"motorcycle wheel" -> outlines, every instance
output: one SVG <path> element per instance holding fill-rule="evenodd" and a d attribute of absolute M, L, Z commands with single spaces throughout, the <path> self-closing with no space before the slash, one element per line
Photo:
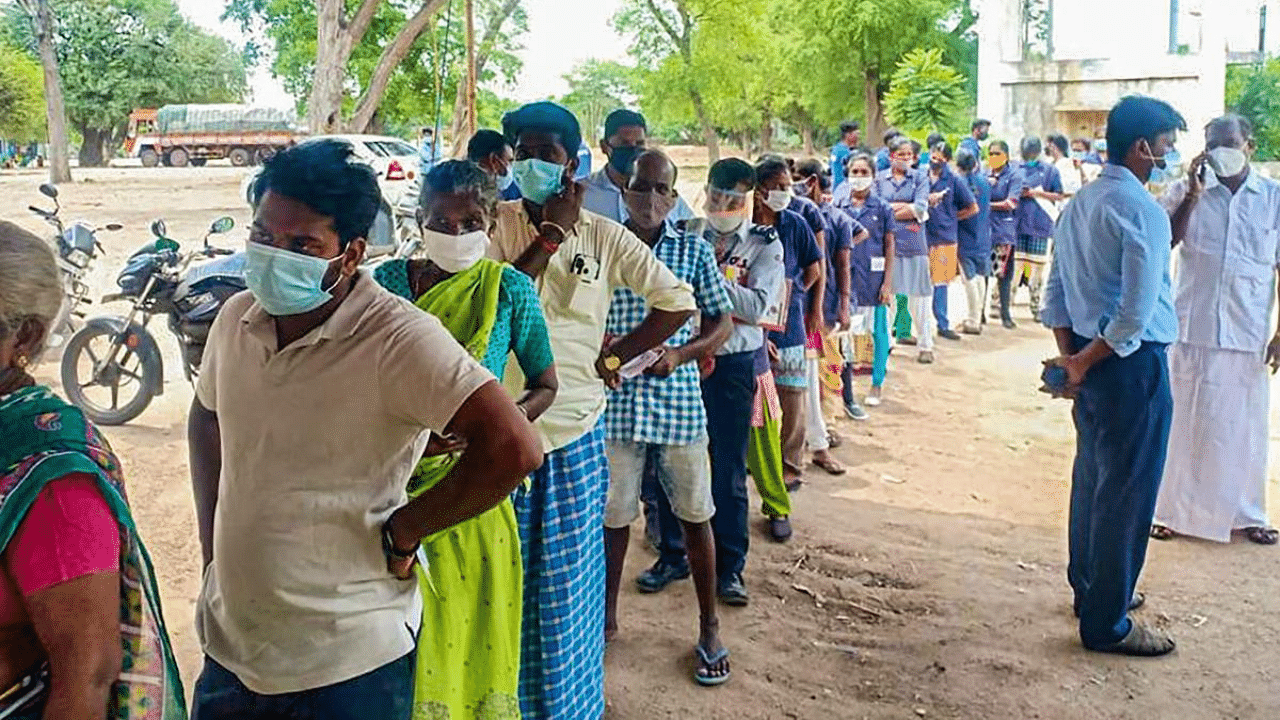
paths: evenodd
<path fill-rule="evenodd" d="M 144 357 L 124 346 L 119 347 L 115 361 L 103 367 L 98 367 L 110 353 L 111 344 L 115 342 L 116 334 L 105 327 L 90 325 L 76 333 L 67 344 L 61 361 L 61 372 L 63 387 L 68 399 L 97 424 L 105 426 L 123 425 L 138 417 L 148 407 L 154 396 L 153 392 L 160 370 Z"/>

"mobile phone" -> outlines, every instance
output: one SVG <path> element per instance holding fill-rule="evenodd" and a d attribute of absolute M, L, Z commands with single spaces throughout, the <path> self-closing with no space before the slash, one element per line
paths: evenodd
<path fill-rule="evenodd" d="M 1057 394 L 1061 394 L 1065 392 L 1067 388 L 1068 377 L 1065 369 L 1057 365 L 1049 365 L 1044 368 L 1041 378 L 1044 385 L 1041 391 Z"/>
<path fill-rule="evenodd" d="M 0 720 L 13 717 L 32 708 L 35 704 L 49 689 L 50 672 L 47 662 L 37 670 L 25 675 L 7 689 L 0 694 Z"/>

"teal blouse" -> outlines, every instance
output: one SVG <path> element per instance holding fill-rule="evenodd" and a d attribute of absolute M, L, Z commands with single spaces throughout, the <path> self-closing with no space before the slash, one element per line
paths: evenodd
<path fill-rule="evenodd" d="M 535 378 L 547 370 L 553 361 L 548 332 L 534 284 L 524 273 L 508 266 L 504 268 L 499 291 L 497 314 L 485 357 L 481 363 L 500 380 L 504 377 L 508 354 L 513 352 L 526 378 Z M 410 288 L 407 259 L 394 259 L 381 264 L 374 272 L 374 279 L 388 291 L 416 303 Z"/>

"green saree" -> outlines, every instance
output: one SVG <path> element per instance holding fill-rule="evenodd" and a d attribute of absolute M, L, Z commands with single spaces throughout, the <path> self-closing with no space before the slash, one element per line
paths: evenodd
<path fill-rule="evenodd" d="M 510 500 L 504 500 L 500 505 L 475 518 L 424 539 L 423 546 L 429 565 L 418 573 L 424 601 L 423 621 L 418 646 L 413 720 L 519 720 L 518 684 L 523 582 L 523 573 L 517 524 Z M 504 265 L 483 259 L 473 267 L 435 285 L 417 300 L 417 306 L 437 317 L 474 358 L 484 362 L 493 332 Z M 455 455 L 425 458 L 417 466 L 408 491 L 414 497 L 439 482 L 458 460 Z"/>
<path fill-rule="evenodd" d="M 0 549 L 6 548 L 39 493 L 49 482 L 74 473 L 93 476 L 120 528 L 120 619 L 123 666 L 110 694 L 106 715 L 110 720 L 180 720 L 187 717 L 181 682 L 165 628 L 155 576 L 148 554 L 140 539 L 127 502 L 120 465 L 106 441 L 78 410 L 43 387 L 30 387 L 0 398 L 0 431 L 6 439 L 0 449 Z"/>

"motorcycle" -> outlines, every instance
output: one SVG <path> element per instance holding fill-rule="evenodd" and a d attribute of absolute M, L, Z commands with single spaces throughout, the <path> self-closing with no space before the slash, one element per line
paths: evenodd
<path fill-rule="evenodd" d="M 230 232 L 234 227 L 234 219 L 224 216 L 212 224 L 200 248 L 183 254 L 179 243 L 167 237 L 164 221 L 156 219 L 150 227 L 155 239 L 130 257 L 116 280 L 121 292 L 102 297 L 103 304 L 127 300 L 133 304 L 127 315 L 91 318 L 68 342 L 61 365 L 62 382 L 68 399 L 98 425 L 124 425 L 139 416 L 164 389 L 164 367 L 158 344 L 147 328 L 153 315 L 164 314 L 180 348 L 185 376 L 189 382 L 197 377 L 209 329 L 225 301 L 245 288 L 245 253 L 210 246 L 209 236 Z M 208 260 L 192 267 L 196 259 Z"/>
<path fill-rule="evenodd" d="M 91 302 L 88 297 L 90 290 L 84 279 L 103 247 L 96 237 L 100 231 L 120 231 L 124 227 L 116 222 L 100 227 L 95 227 L 81 221 L 65 227 L 59 216 L 60 210 L 57 188 L 49 184 L 43 184 L 38 188 L 42 194 L 54 201 L 54 209 L 50 211 L 29 205 L 29 211 L 48 222 L 56 231 L 57 262 L 63 287 L 64 299 L 62 306 L 52 325 L 48 342 L 50 348 L 62 347 L 68 338 L 78 329 L 85 316 L 80 306 Z"/>

